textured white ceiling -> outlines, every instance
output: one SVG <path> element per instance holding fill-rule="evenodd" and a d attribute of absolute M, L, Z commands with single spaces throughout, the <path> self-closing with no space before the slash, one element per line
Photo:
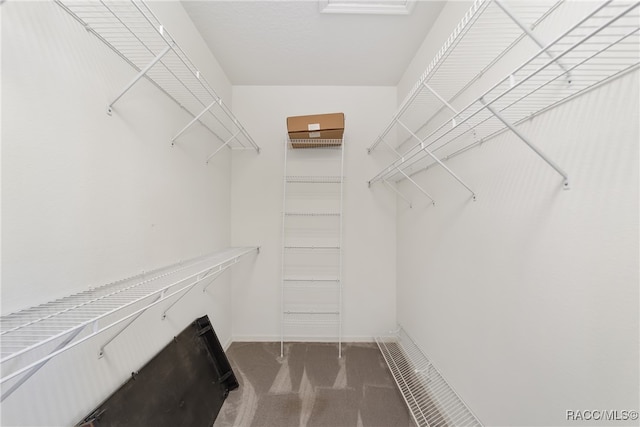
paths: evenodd
<path fill-rule="evenodd" d="M 396 85 L 443 7 L 444 1 L 418 1 L 410 15 L 340 14 L 320 13 L 318 1 L 206 1 L 182 0 L 182 4 L 230 79 L 233 85 Z"/>

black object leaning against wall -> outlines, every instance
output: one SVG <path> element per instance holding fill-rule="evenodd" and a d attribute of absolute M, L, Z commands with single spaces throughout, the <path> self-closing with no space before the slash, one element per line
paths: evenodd
<path fill-rule="evenodd" d="M 195 320 L 137 372 L 132 373 L 132 377 L 77 425 L 83 427 L 150 426 L 185 427 L 212 426 L 225 399 L 230 391 L 236 389 L 239 385 L 221 345 L 207 316 Z"/>

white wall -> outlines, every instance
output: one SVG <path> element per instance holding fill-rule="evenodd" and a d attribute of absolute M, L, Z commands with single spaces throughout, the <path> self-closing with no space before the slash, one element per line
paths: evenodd
<path fill-rule="evenodd" d="M 229 105 L 233 96 L 235 113 L 263 148 L 260 157 L 251 152 L 222 153 L 207 167 L 203 161 L 215 143 L 206 130 L 195 128 L 172 149 L 167 141 L 189 118 L 174 103 L 143 80 L 120 101 L 112 118 L 105 114 L 106 104 L 134 75 L 130 67 L 53 4 L 10 1 L 2 5 L 2 314 L 229 245 L 262 245 L 250 268 L 238 268 L 221 278 L 205 299 L 200 292 L 182 302 L 158 328 L 161 306 L 145 314 L 110 346 L 103 360 L 95 357 L 104 338 L 94 339 L 54 359 L 2 404 L 2 425 L 70 425 L 86 414 L 196 316 L 208 313 L 222 340 L 279 340 L 280 273 L 283 148 L 286 116 L 341 111 L 346 114 L 344 333 L 346 340 L 369 339 L 400 321 L 486 425 L 558 425 L 566 422 L 566 409 L 638 409 L 638 391 L 638 75 L 630 75 L 522 125 L 522 130 L 571 174 L 572 190 L 562 191 L 559 177 L 516 139 L 506 134 L 449 162 L 479 193 L 476 202 L 437 167 L 416 177 L 434 193 L 439 205 L 430 208 L 424 200 L 410 209 L 379 184 L 368 190 L 366 183 L 389 159 L 365 152 L 470 4 L 450 1 L 397 87 L 232 87 L 177 2 L 151 3 L 156 13 Z"/>
<path fill-rule="evenodd" d="M 577 98 L 518 127 L 570 174 L 571 190 L 562 191 L 562 178 L 512 134 L 505 134 L 447 162 L 448 166 L 462 176 L 478 194 L 478 201 L 471 201 L 468 193 L 439 167 L 413 177 L 432 192 L 437 204 L 434 208 L 406 182 L 400 187 L 420 202 L 411 209 L 398 200 L 397 253 L 398 320 L 435 363 L 486 426 L 581 425 L 566 420 L 566 410 L 610 409 L 638 410 L 639 295 L 638 202 L 639 81 L 637 72 Z M 419 55 L 434 54 L 449 32 L 437 31 L 429 35 L 414 63 L 426 65 L 430 59 Z M 447 19 L 451 31 L 465 10 L 455 2 L 446 5 L 437 24 L 444 25 Z M 422 72 L 415 66 L 397 86 L 400 100 Z M 614 425 L 634 425 L 630 420 Z"/>
<path fill-rule="evenodd" d="M 172 148 L 169 139 L 191 119 L 186 113 L 147 81 L 142 80 L 116 104 L 113 116 L 106 115 L 106 104 L 137 74 L 132 68 L 52 2 L 5 2 L 2 7 L 2 250 L 2 314 L 57 298 L 93 285 L 100 285 L 230 245 L 230 155 L 222 152 L 209 166 L 203 161 L 219 145 L 207 131 L 197 127 L 182 137 L 178 145 Z M 159 322 L 162 304 L 147 312 L 108 347 L 105 358 L 97 359 L 97 348 L 109 338 L 107 333 L 55 358 L 2 404 L 2 425 L 72 425 L 100 402 L 197 316 L 209 314 L 223 343 L 230 341 L 230 276 L 227 272 L 204 295 L 196 290 L 173 308 L 165 322 Z M 230 101 L 231 86 L 178 2 L 151 3 L 173 36 L 184 45 L 209 81 L 226 100 Z"/>
<path fill-rule="evenodd" d="M 370 191 L 365 183 L 380 165 L 367 158 L 366 150 L 379 131 L 380 124 L 389 119 L 395 108 L 396 91 L 394 87 L 301 87 L 233 86 L 235 112 L 251 134 L 260 135 L 262 150 L 259 158 L 243 153 L 234 153 L 232 161 L 232 245 L 260 244 L 261 251 L 253 269 L 234 273 L 233 298 L 233 340 L 280 340 L 281 219 L 283 183 L 284 142 L 287 116 L 335 112 L 345 112 L 345 124 L 344 263 L 344 335 L 346 340 L 371 340 L 373 336 L 392 328 L 395 323 L 395 209 L 392 196 L 379 187 Z"/>

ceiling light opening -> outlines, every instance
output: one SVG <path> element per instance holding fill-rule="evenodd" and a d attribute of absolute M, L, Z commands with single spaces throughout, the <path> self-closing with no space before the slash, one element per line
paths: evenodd
<path fill-rule="evenodd" d="M 415 5 L 416 0 L 319 0 L 319 9 L 321 13 L 338 14 L 369 14 L 392 15 L 410 15 Z"/>

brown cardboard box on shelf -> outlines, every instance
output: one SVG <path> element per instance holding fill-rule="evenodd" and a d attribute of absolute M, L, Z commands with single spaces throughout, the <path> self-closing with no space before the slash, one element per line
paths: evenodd
<path fill-rule="evenodd" d="M 318 146 L 317 144 L 301 143 L 295 143 L 295 140 L 334 139 L 342 139 L 344 131 L 344 113 L 332 113 L 326 114 L 287 117 L 287 124 L 289 139 L 292 140 L 292 147 L 297 148 L 314 147 Z M 332 144 L 322 144 L 323 146 L 330 145 L 341 145 L 338 143 Z"/>

